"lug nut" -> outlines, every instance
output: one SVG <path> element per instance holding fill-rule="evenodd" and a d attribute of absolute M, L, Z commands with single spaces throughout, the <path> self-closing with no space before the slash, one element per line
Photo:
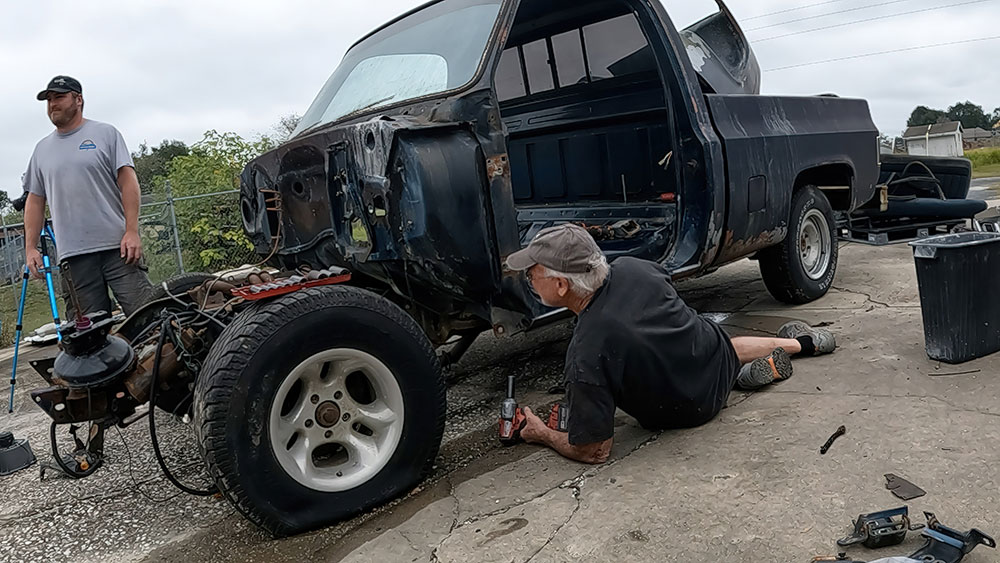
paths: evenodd
<path fill-rule="evenodd" d="M 306 428 L 310 428 L 313 426 L 313 422 L 311 419 L 305 421 L 305 426 Z"/>
<path fill-rule="evenodd" d="M 350 414 L 346 413 L 345 413 L 342 418 L 343 421 L 347 422 L 350 418 Z"/>
<path fill-rule="evenodd" d="M 324 435 L 327 439 L 331 438 L 333 433 L 332 432 L 332 431 L 327 430 Z"/>
<path fill-rule="evenodd" d="M 343 395 L 342 392 L 338 391 L 334 393 L 334 398 L 338 400 L 342 398 Z"/>
<path fill-rule="evenodd" d="M 310 401 L 314 404 L 317 404 L 319 401 L 319 396 L 314 394 L 310 397 Z"/>

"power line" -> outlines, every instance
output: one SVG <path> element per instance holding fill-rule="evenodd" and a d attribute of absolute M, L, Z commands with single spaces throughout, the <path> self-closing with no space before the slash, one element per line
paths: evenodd
<path fill-rule="evenodd" d="M 975 0 L 971 1 L 928 8 L 869 18 L 838 24 L 798 31 L 756 40 L 752 42 L 758 43 L 791 36 L 809 33 L 875 21 L 883 20 L 908 15 L 974 4 L 992 1 L 993 0 Z"/>
<path fill-rule="evenodd" d="M 810 8 L 839 2 L 844 0 L 828 0 L 828 1 L 811 4 L 798 7 L 781 10 L 746 18 L 742 18 L 742 21 L 748 21 L 756 19 L 759 19 L 771 16 Z"/>
<path fill-rule="evenodd" d="M 823 64 L 882 55 L 948 46 L 1000 39 L 1000 36 L 992 36 L 974 39 L 954 41 L 950 42 L 917 46 L 863 54 L 824 60 L 816 61 L 766 69 L 765 72 L 772 72 Z"/>
<path fill-rule="evenodd" d="M 858 7 L 832 12 L 799 18 L 778 23 L 747 29 L 745 31 L 750 32 L 799 22 L 814 19 L 835 15 L 880 7 L 898 3 L 912 1 L 910 0 L 893 0 L 891 1 Z"/>

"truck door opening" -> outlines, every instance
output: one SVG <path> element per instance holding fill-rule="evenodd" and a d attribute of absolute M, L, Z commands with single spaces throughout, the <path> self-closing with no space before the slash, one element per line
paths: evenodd
<path fill-rule="evenodd" d="M 641 20 L 625 2 L 555 0 L 543 2 L 522 1 L 494 76 L 495 87 L 507 136 L 514 199 L 524 244 L 546 225 L 570 221 L 606 228 L 597 238 L 609 256 L 628 254 L 659 260 L 671 241 L 676 212 L 673 202 L 678 180 L 672 160 L 671 120 L 662 80 Z"/>

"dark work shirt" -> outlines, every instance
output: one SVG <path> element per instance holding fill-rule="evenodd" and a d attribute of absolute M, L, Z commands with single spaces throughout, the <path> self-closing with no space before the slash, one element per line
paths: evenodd
<path fill-rule="evenodd" d="M 700 316 L 678 296 L 665 269 L 657 263 L 626 257 L 612 263 L 609 277 L 580 315 L 567 353 L 565 373 L 567 396 L 569 442 L 575 445 L 604 441 L 613 436 L 615 406 L 633 416 L 646 429 L 659 429 L 698 426 L 712 419 L 725 404 L 740 365 L 728 335 L 716 324 Z"/>

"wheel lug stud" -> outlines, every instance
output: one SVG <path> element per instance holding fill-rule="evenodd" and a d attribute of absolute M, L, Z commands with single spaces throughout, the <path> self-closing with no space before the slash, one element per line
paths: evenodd
<path fill-rule="evenodd" d="M 319 396 L 314 394 L 310 398 L 311 403 L 316 404 L 319 402 Z"/>
<path fill-rule="evenodd" d="M 305 421 L 305 427 L 307 428 L 311 428 L 313 425 L 313 421 L 310 419 Z"/>
<path fill-rule="evenodd" d="M 349 413 L 345 413 L 342 418 L 342 420 L 346 422 L 347 421 L 351 418 Z"/>

